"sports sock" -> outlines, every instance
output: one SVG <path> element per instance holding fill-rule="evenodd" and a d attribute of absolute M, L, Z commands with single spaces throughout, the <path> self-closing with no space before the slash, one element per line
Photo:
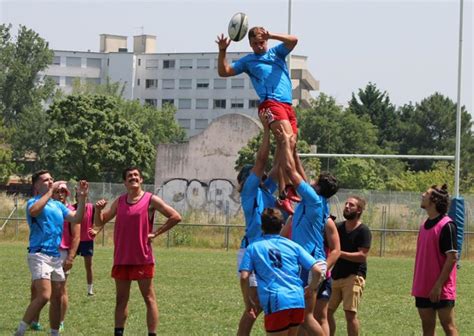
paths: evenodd
<path fill-rule="evenodd" d="M 24 335 L 26 331 L 29 326 L 26 322 L 22 321 L 19 324 L 18 328 L 14 335 L 17 336 L 22 336 Z"/>
<path fill-rule="evenodd" d="M 87 286 L 88 290 L 88 294 L 93 294 L 93 284 L 88 284 Z"/>
<path fill-rule="evenodd" d="M 115 328 L 114 331 L 114 336 L 120 336 L 124 335 L 124 328 Z"/>
<path fill-rule="evenodd" d="M 60 334 L 59 335 L 59 330 L 55 329 L 51 329 L 50 331 L 50 335 L 53 336 L 59 336 Z"/>

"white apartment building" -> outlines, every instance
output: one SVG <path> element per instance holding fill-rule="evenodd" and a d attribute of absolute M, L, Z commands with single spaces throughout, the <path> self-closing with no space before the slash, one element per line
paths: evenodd
<path fill-rule="evenodd" d="M 214 118 L 231 113 L 241 113 L 257 118 L 258 98 L 247 75 L 243 74 L 229 78 L 220 78 L 217 72 L 217 52 L 197 53 L 156 53 L 156 37 L 152 35 L 144 35 L 134 36 L 134 52 L 127 51 L 127 36 L 103 34 L 100 37 L 100 52 L 91 52 L 54 50 L 55 54 L 53 64 L 45 71 L 46 75 L 55 80 L 58 86 L 66 92 L 70 92 L 74 81 L 78 78 L 83 82 L 104 83 L 108 78 L 113 82 L 120 82 L 124 84 L 124 99 L 138 99 L 143 102 L 160 108 L 166 104 L 172 104 L 177 108 L 176 118 L 179 124 L 186 130 L 188 137 L 202 132 Z M 292 55 L 290 59 L 294 105 L 309 106 L 310 92 L 319 89 L 319 84 L 307 69 L 307 57 Z M 248 54 L 250 52 L 228 52 L 227 59 L 231 62 Z"/>

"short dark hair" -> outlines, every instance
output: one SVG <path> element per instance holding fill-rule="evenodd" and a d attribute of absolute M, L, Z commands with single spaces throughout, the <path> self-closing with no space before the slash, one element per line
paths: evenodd
<path fill-rule="evenodd" d="M 319 186 L 319 194 L 324 197 L 328 199 L 334 195 L 338 191 L 339 187 L 337 179 L 333 175 L 328 172 L 321 172 L 318 178 L 316 185 Z"/>
<path fill-rule="evenodd" d="M 127 175 L 127 173 L 131 171 L 136 170 L 138 171 L 141 178 L 143 178 L 142 172 L 141 169 L 135 166 L 131 166 L 126 168 L 122 171 L 122 178 L 125 182 Z"/>
<path fill-rule="evenodd" d="M 431 189 L 430 200 L 432 202 L 435 204 L 436 211 L 441 214 L 445 214 L 447 213 L 450 201 L 447 184 L 443 184 L 440 188 L 438 185 L 432 185 L 430 189 Z"/>
<path fill-rule="evenodd" d="M 253 28 L 249 29 L 248 34 L 248 39 L 250 40 L 252 38 L 256 37 L 256 31 L 260 29 L 263 29 L 263 27 L 255 26 L 257 27 L 251 27 Z"/>
<path fill-rule="evenodd" d="M 261 217 L 262 223 L 262 229 L 265 234 L 278 234 L 281 230 L 281 229 L 284 224 L 284 219 L 282 213 L 279 209 L 271 208 L 266 208 L 263 212 Z"/>
<path fill-rule="evenodd" d="M 37 171 L 32 174 L 32 185 L 34 185 L 42 175 L 50 173 L 48 170 L 42 169 Z"/>

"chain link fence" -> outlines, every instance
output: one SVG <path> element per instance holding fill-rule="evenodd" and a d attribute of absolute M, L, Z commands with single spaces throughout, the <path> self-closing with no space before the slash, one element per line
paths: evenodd
<path fill-rule="evenodd" d="M 184 246 L 195 247 L 235 249 L 239 247 L 241 238 L 244 233 L 244 221 L 238 193 L 229 181 L 214 184 L 207 182 L 180 180 L 180 183 L 169 184 L 156 188 L 152 185 L 143 185 L 144 190 L 157 194 L 183 215 L 183 221 L 153 244 L 168 247 Z M 341 190 L 331 200 L 331 213 L 337 217 L 336 221 L 343 220 L 342 212 L 345 200 L 351 195 L 357 195 L 367 199 L 367 207 L 362 218 L 363 222 L 369 226 L 373 235 L 371 254 L 382 256 L 414 256 L 419 225 L 426 217 L 425 211 L 420 208 L 421 193 L 404 192 L 349 190 Z M 29 232 L 25 217 L 26 198 L 18 196 L 8 196 L 0 194 L 0 241 L 27 241 Z M 90 183 L 89 201 L 93 203 L 99 199 L 106 198 L 111 202 L 125 191 L 123 184 L 101 183 Z M 474 201 L 474 195 L 464 195 L 466 213 L 465 220 L 463 253 L 462 257 L 470 258 L 470 238 L 472 234 L 472 212 Z M 113 222 L 110 222 L 96 239 L 97 244 L 105 246 L 113 246 Z M 160 216 L 155 217 L 155 226 L 161 225 L 165 220 Z"/>

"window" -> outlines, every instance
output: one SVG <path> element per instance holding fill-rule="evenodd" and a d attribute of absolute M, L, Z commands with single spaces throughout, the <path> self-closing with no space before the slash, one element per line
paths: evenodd
<path fill-rule="evenodd" d="M 182 128 L 186 129 L 190 129 L 191 121 L 190 119 L 178 119 L 178 123 Z"/>
<path fill-rule="evenodd" d="M 174 69 L 175 67 L 175 60 L 163 60 L 163 69 Z"/>
<path fill-rule="evenodd" d="M 54 56 L 54 58 L 52 64 L 55 65 L 60 65 L 61 61 L 61 57 L 59 56 Z"/>
<path fill-rule="evenodd" d="M 259 104 L 259 100 L 257 99 L 251 99 L 253 100 L 249 100 L 249 108 L 258 108 Z"/>
<path fill-rule="evenodd" d="M 210 59 L 197 59 L 197 68 L 200 69 L 206 69 L 210 68 Z"/>
<path fill-rule="evenodd" d="M 87 58 L 86 60 L 86 64 L 87 68 L 101 68 L 101 59 L 97 58 Z"/>
<path fill-rule="evenodd" d="M 181 109 L 191 109 L 191 99 L 179 99 L 178 102 L 178 108 Z"/>
<path fill-rule="evenodd" d="M 141 60 L 139 57 L 138 62 L 138 66 L 141 66 Z"/>
<path fill-rule="evenodd" d="M 89 83 L 99 85 L 101 81 L 100 82 L 100 78 L 86 78 L 86 82 Z"/>
<path fill-rule="evenodd" d="M 180 69 L 192 69 L 192 61 L 194 60 L 190 59 L 181 59 L 180 62 Z"/>
<path fill-rule="evenodd" d="M 69 67 L 81 67 L 81 58 L 79 57 L 66 57 L 66 66 Z"/>
<path fill-rule="evenodd" d="M 198 79 L 196 83 L 197 90 L 198 89 L 205 89 L 209 88 L 209 80 L 207 79 Z"/>
<path fill-rule="evenodd" d="M 182 89 L 191 89 L 192 87 L 192 79 L 180 79 L 179 82 L 179 88 Z"/>
<path fill-rule="evenodd" d="M 226 89 L 227 87 L 226 83 L 226 79 L 222 79 L 218 78 L 220 79 L 214 79 L 214 89 Z"/>
<path fill-rule="evenodd" d="M 208 99 L 196 99 L 196 109 L 207 109 L 209 108 Z"/>
<path fill-rule="evenodd" d="M 107 62 L 107 66 L 111 65 L 110 64 L 110 59 L 108 57 Z"/>
<path fill-rule="evenodd" d="M 231 88 L 244 88 L 244 79 L 242 78 L 232 78 L 231 81 Z"/>
<path fill-rule="evenodd" d="M 80 78 L 78 77 L 71 77 L 67 76 L 66 79 L 66 86 L 73 86 L 73 84 L 78 83 L 80 83 Z"/>
<path fill-rule="evenodd" d="M 242 108 L 244 107 L 244 103 L 243 99 L 231 99 L 231 108 Z"/>
<path fill-rule="evenodd" d="M 208 125 L 208 120 L 206 119 L 195 119 L 195 129 L 206 129 Z"/>
<path fill-rule="evenodd" d="M 155 107 L 157 106 L 157 99 L 145 99 L 145 104 Z"/>
<path fill-rule="evenodd" d="M 214 99 L 213 106 L 214 109 L 225 109 L 226 107 L 226 100 L 224 99 Z"/>
<path fill-rule="evenodd" d="M 158 86 L 158 79 L 146 79 L 145 87 L 148 88 L 157 88 Z"/>
<path fill-rule="evenodd" d="M 165 89 L 174 89 L 175 87 L 175 80 L 173 79 L 163 79 L 162 82 L 162 88 Z"/>
<path fill-rule="evenodd" d="M 60 77 L 58 76 L 46 76 L 55 82 L 55 84 L 59 86 L 60 84 Z"/>
<path fill-rule="evenodd" d="M 146 60 L 146 68 L 158 68 L 158 64 L 159 60 L 157 59 L 148 59 L 150 60 Z"/>
<path fill-rule="evenodd" d="M 140 80 L 138 77 L 137 82 L 137 86 L 140 86 Z"/>
<path fill-rule="evenodd" d="M 165 105 L 174 105 L 174 99 L 162 99 L 162 105 L 160 106 L 165 107 Z"/>

